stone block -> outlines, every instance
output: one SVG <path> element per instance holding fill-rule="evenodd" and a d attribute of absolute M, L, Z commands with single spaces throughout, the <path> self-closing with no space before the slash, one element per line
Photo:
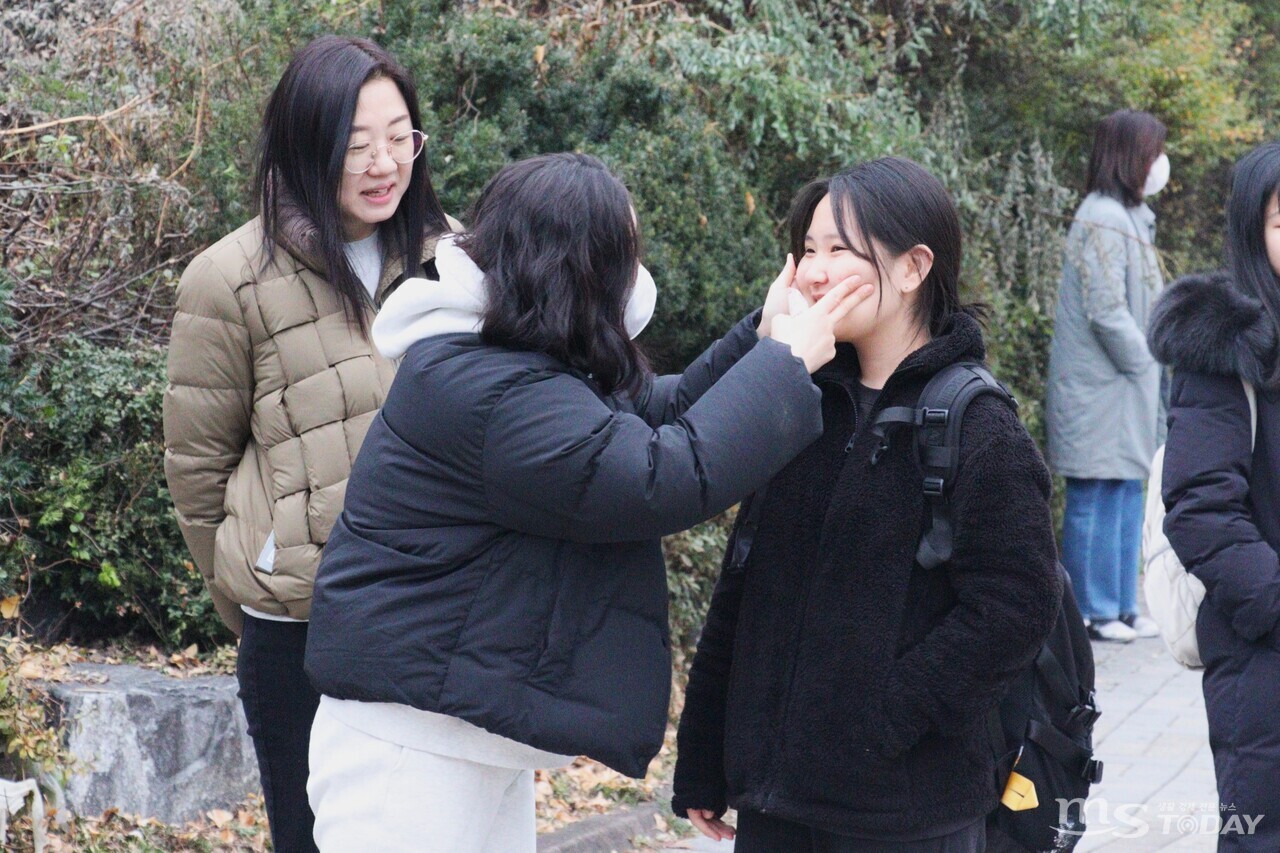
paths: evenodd
<path fill-rule="evenodd" d="M 259 787 L 256 759 L 232 676 L 173 678 L 154 671 L 127 665 L 77 664 L 72 673 L 87 675 L 92 683 L 66 682 L 48 684 L 48 690 L 61 706 L 61 724 L 69 751 L 83 765 L 82 772 L 70 779 L 61 793 L 64 806 L 79 815 L 96 815 L 109 808 L 174 824 L 184 823 L 211 809 L 233 806 Z"/>

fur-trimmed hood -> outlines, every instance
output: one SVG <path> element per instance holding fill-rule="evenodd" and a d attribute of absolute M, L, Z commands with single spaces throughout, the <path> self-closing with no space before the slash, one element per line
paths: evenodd
<path fill-rule="evenodd" d="M 1241 291 L 1228 272 L 1186 275 L 1168 287 L 1153 309 L 1148 336 L 1151 352 L 1157 360 L 1176 369 L 1225 376 L 1237 376 L 1254 384 L 1265 386 L 1275 360 L 1276 332 L 1260 302 Z"/>

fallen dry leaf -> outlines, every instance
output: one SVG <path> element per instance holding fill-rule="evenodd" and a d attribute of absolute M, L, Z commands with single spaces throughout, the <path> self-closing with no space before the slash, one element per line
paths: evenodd
<path fill-rule="evenodd" d="M 0 617 L 7 620 L 15 618 L 18 614 L 21 601 L 21 597 L 15 594 L 0 600 Z"/>
<path fill-rule="evenodd" d="M 19 665 L 18 672 L 19 677 L 28 680 L 39 680 L 44 678 L 44 670 L 39 663 L 31 659 L 26 659 Z"/>
<path fill-rule="evenodd" d="M 233 815 L 227 811 L 219 809 L 215 809 L 208 812 L 207 814 L 212 823 L 219 828 L 223 828 L 232 821 Z"/>

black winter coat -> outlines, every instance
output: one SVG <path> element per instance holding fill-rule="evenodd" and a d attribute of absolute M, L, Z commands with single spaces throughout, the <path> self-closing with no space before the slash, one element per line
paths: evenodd
<path fill-rule="evenodd" d="M 680 727 L 673 807 L 682 816 L 688 808 L 751 809 L 836 832 L 883 838 L 922 837 L 935 829 L 954 829 L 989 812 L 997 803 L 994 758 L 986 730 L 987 716 L 1017 672 L 1027 666 L 1052 627 L 1061 593 L 1049 506 L 1050 478 L 1040 453 L 1016 416 L 1004 403 L 984 395 L 966 413 L 953 506 L 956 525 L 953 560 L 928 572 L 913 559 L 927 514 L 912 432 L 891 432 L 890 449 L 872 465 L 877 439 L 866 423 L 858 423 L 851 392 L 859 372 L 852 347 L 843 347 L 835 362 L 814 376 L 823 393 L 824 434 L 769 483 L 746 566 L 733 565 L 732 554 L 751 507 L 743 506 L 694 660 Z M 907 358 L 886 384 L 870 416 L 887 406 L 913 406 L 929 378 L 947 364 L 984 357 L 980 328 L 969 316 L 959 315 L 946 332 Z"/>
<path fill-rule="evenodd" d="M 378 419 L 373 422 L 352 470 L 343 514 L 331 534 L 316 580 L 305 669 L 319 693 L 342 699 L 399 703 L 456 717 L 516 741 L 559 754 L 586 754 L 628 775 L 641 777 L 663 741 L 671 679 L 665 574 L 659 539 L 722 511 L 759 486 L 821 432 L 820 396 L 790 349 L 772 339 L 759 342 L 749 317 L 680 376 L 651 379 L 637 399 L 601 396 L 590 380 L 547 355 L 485 346 L 474 333 L 427 338 L 409 348 Z"/>
<path fill-rule="evenodd" d="M 1249 642 L 1266 637 L 1280 621 L 1280 560 L 1280 393 L 1262 388 L 1275 356 L 1274 334 L 1260 304 L 1237 290 L 1226 274 L 1185 277 L 1169 287 L 1153 315 L 1150 335 L 1152 350 L 1158 360 L 1173 367 L 1169 429 L 1162 484 L 1166 507 L 1165 533 L 1184 566 L 1206 584 L 1206 603 L 1213 612 L 1205 625 L 1230 630 Z M 1251 450 L 1250 412 L 1240 379 L 1253 383 L 1259 392 L 1257 450 Z"/>
<path fill-rule="evenodd" d="M 1280 485 L 1280 390 L 1265 386 L 1276 357 L 1275 332 L 1260 303 L 1240 292 L 1226 274 L 1187 276 L 1169 287 L 1154 310 L 1149 335 L 1153 355 L 1173 368 L 1168 432 L 1161 493 L 1167 509 L 1163 530 L 1186 569 L 1205 583 L 1206 591 L 1195 626 L 1204 670 L 1203 684 L 1220 802 L 1233 808 L 1222 817 L 1266 815 L 1251 835 L 1223 836 L 1237 850 L 1280 851 L 1280 713 Z M 1240 379 L 1254 384 L 1258 403 L 1256 444 L 1251 451 L 1250 409 Z"/>

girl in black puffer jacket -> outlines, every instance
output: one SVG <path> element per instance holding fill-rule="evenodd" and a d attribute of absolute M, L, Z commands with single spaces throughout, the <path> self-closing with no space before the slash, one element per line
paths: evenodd
<path fill-rule="evenodd" d="M 1174 370 L 1162 488 L 1166 507 L 1165 532 L 1179 559 L 1207 588 L 1195 625 L 1204 670 L 1203 684 L 1220 801 L 1224 809 L 1218 850 L 1280 851 L 1280 549 L 1280 364 L 1275 351 L 1280 318 L 1280 144 L 1270 143 L 1249 154 L 1236 167 L 1228 213 L 1229 273 L 1185 277 L 1171 286 L 1156 307 L 1151 324 L 1151 352 Z M 1257 393 L 1257 434 L 1253 443 L 1250 409 L 1242 382 L 1252 383 Z"/>
<path fill-rule="evenodd" d="M 737 851 L 980 851 L 985 845 L 984 819 L 998 798 L 985 721 L 1011 679 L 1028 664 L 1052 627 L 1060 595 L 1049 506 L 1050 478 L 1036 446 L 1008 406 L 988 396 L 975 400 L 964 419 L 958 475 L 951 502 L 955 517 L 954 557 L 935 570 L 925 570 L 914 560 L 927 512 L 912 433 L 897 432 L 884 452 L 871 426 L 885 407 L 914 406 L 927 380 L 950 363 L 984 358 L 980 325 L 959 303 L 960 233 L 954 205 L 938 180 L 910 161 L 892 158 L 863 164 L 802 189 L 790 218 L 797 290 L 811 301 L 851 274 L 877 284 L 877 296 L 852 311 L 836 329 L 837 357 L 812 377 L 822 392 L 823 434 L 742 507 L 692 668 L 680 730 L 673 807 L 713 838 L 733 837 L 735 831 L 719 818 L 729 805 L 738 809 Z M 732 557 L 754 533 L 745 566 Z"/>

